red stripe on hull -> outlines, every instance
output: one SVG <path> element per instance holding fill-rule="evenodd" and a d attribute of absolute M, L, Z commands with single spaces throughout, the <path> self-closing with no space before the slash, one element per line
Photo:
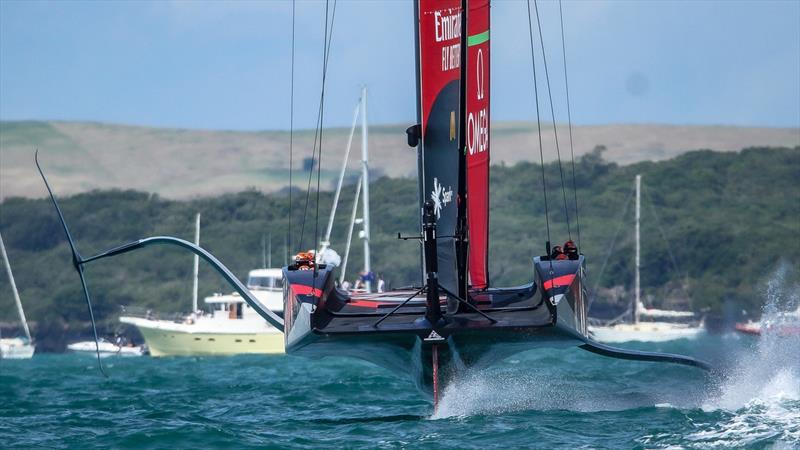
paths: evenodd
<path fill-rule="evenodd" d="M 543 289 L 548 290 L 560 287 L 569 286 L 573 281 L 575 277 L 574 273 L 569 275 L 566 275 L 554 278 L 555 279 L 545 281 L 543 284 Z"/>
<path fill-rule="evenodd" d="M 291 287 L 292 291 L 297 295 L 312 295 L 316 297 L 322 297 L 322 290 L 317 288 L 313 288 L 309 286 L 297 284 L 292 284 Z"/>

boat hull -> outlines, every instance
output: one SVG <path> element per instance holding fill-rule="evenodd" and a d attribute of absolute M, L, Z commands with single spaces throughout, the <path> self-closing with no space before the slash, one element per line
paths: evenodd
<path fill-rule="evenodd" d="M 12 338 L 8 339 L 0 339 L 0 359 L 31 359 L 35 351 L 35 346 L 19 338 Z"/>
<path fill-rule="evenodd" d="M 136 326 L 142 334 L 149 349 L 150 355 L 155 357 L 176 356 L 227 356 L 241 354 L 284 354 L 284 335 L 277 330 L 260 328 L 265 331 L 250 331 L 247 326 L 235 327 L 224 332 L 218 330 L 210 331 L 193 328 L 193 325 L 177 324 L 170 322 L 135 318 L 121 317 L 119 321 Z"/>
<path fill-rule="evenodd" d="M 682 339 L 695 339 L 703 333 L 704 329 L 698 326 L 660 322 L 642 322 L 638 324 L 621 324 L 604 327 L 590 327 L 590 333 L 595 340 L 606 343 L 641 342 L 665 342 Z"/>
<path fill-rule="evenodd" d="M 464 370 L 485 367 L 519 352 L 544 347 L 562 347 L 581 346 L 587 342 L 583 277 L 583 258 L 579 261 L 554 261 L 552 273 L 549 262 L 535 261 L 535 282 L 529 285 L 505 289 L 490 289 L 470 293 L 470 300 L 482 313 L 461 306 L 451 298 L 441 297 L 443 307 L 450 305 L 442 320 L 433 326 L 424 317 L 424 296 L 411 291 L 355 296 L 335 288 L 330 270 L 320 268 L 315 279 L 312 272 L 286 269 L 285 317 L 287 353 L 311 357 L 348 356 L 366 360 L 395 372 L 408 375 L 423 392 L 432 393 L 434 381 L 434 363 L 437 367 L 438 383 L 445 384 Z M 409 296 L 412 300 L 392 314 L 388 313 Z"/>

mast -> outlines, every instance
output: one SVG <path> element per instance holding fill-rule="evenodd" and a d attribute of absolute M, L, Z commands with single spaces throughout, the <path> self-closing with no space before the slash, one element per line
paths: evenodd
<path fill-rule="evenodd" d="M 362 198 L 363 204 L 363 230 L 364 252 L 364 270 L 368 275 L 371 271 L 370 256 L 370 226 L 369 203 L 369 186 L 368 163 L 368 139 L 367 116 L 367 89 L 364 85 L 362 88 L 362 111 L 361 122 L 362 128 L 361 132 L 362 142 L 362 172 L 363 194 Z M 372 292 L 371 287 L 371 281 L 367 280 L 365 286 L 367 292 Z"/>
<path fill-rule="evenodd" d="M 636 194 L 635 213 L 635 299 L 633 307 L 634 323 L 638 323 L 640 314 L 639 307 L 640 303 L 640 223 L 641 175 L 637 174 L 635 181 Z"/>
<path fill-rule="evenodd" d="M 192 313 L 196 312 L 198 309 L 198 286 L 199 264 L 199 256 L 195 253 L 193 263 L 193 294 Z M 195 237 L 194 241 L 195 245 L 199 246 L 200 234 L 200 222 L 201 214 L 197 212 L 195 223 Z"/>
<path fill-rule="evenodd" d="M 462 76 L 463 42 L 463 0 L 417 0 L 415 4 L 417 49 L 416 53 L 418 108 L 418 123 L 407 129 L 409 146 L 418 146 L 421 190 L 419 207 L 421 215 L 428 200 L 432 201 L 436 225 L 437 247 L 438 284 L 447 291 L 459 296 L 465 293 L 465 232 L 463 195 L 463 132 Z"/>
<path fill-rule="evenodd" d="M 0 251 L 2 255 L 11 287 L 18 311 L 20 319 L 22 323 L 25 334 L 29 343 L 32 341 L 30 332 L 15 282 L 8 257 L 6 251 L 1 234 L 0 236 Z"/>
<path fill-rule="evenodd" d="M 340 272 L 340 279 L 339 277 L 340 284 L 344 282 L 345 278 L 347 265 L 349 257 L 353 231 L 356 220 L 358 205 L 362 183 L 361 175 L 356 185 L 356 189 L 353 202 L 353 205 L 350 223 L 347 235 L 347 240 L 345 248 L 345 252 Z"/>
<path fill-rule="evenodd" d="M 262 268 L 266 269 L 267 268 L 266 251 L 266 238 L 264 234 L 262 233 L 261 245 L 262 247 Z"/>
<path fill-rule="evenodd" d="M 267 259 L 267 263 L 266 268 L 272 268 L 272 244 L 271 233 L 269 233 L 268 242 Z"/>
<path fill-rule="evenodd" d="M 351 148 L 353 138 L 361 105 L 361 101 L 359 101 L 355 108 L 350 132 L 343 161 L 338 180 L 337 187 L 334 196 L 332 208 L 327 227 L 325 236 L 323 240 L 320 244 L 321 248 L 320 255 L 330 246 L 330 239 L 341 190 L 343 183 Z"/>

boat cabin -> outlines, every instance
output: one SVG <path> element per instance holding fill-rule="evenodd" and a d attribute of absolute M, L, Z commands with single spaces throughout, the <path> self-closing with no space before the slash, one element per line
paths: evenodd
<path fill-rule="evenodd" d="M 283 287 L 283 276 L 282 269 L 256 269 L 249 272 L 247 283 L 247 287 L 251 290 L 273 290 L 282 291 Z"/>
<path fill-rule="evenodd" d="M 257 269 L 249 271 L 246 285 L 251 292 L 272 311 L 278 315 L 282 315 L 283 309 L 283 274 L 282 269 L 273 269 Z M 257 312 L 237 293 L 230 294 L 215 294 L 203 300 L 210 308 L 214 319 L 230 320 L 243 319 L 262 320 Z"/>

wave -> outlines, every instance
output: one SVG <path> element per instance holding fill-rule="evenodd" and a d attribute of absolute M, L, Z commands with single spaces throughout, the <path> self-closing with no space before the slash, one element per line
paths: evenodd
<path fill-rule="evenodd" d="M 755 345 L 739 351 L 731 367 L 717 386 L 707 397 L 701 406 L 705 412 L 718 411 L 723 412 L 721 421 L 686 437 L 691 440 L 713 445 L 748 445 L 766 440 L 793 445 L 800 444 L 800 355 L 800 335 L 781 332 L 785 326 L 797 327 L 800 317 L 795 314 L 800 304 L 800 288 L 791 282 L 795 271 L 788 264 L 781 263 L 764 286 L 765 302 L 762 310 L 761 327 L 762 333 Z"/>

